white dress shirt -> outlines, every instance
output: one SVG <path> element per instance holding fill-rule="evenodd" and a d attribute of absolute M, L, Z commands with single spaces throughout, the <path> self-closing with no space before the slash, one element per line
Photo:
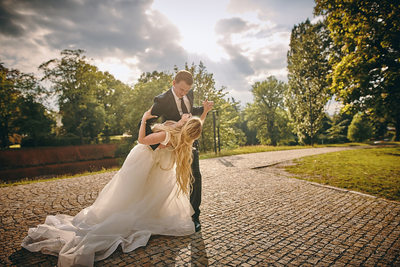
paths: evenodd
<path fill-rule="evenodd" d="M 174 89 L 175 88 L 172 88 L 172 92 L 175 99 L 176 104 L 179 112 L 182 117 L 183 112 L 182 110 L 180 98 L 175 94 Z M 183 98 L 183 100 L 186 106 L 188 111 L 190 112 L 191 111 L 191 107 L 190 102 L 187 96 L 185 95 Z"/>

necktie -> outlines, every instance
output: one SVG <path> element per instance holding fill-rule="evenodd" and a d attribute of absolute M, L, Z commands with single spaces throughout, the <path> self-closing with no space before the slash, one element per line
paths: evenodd
<path fill-rule="evenodd" d="M 181 107 L 183 114 L 188 113 L 189 113 L 185 104 L 183 98 L 180 98 Z"/>

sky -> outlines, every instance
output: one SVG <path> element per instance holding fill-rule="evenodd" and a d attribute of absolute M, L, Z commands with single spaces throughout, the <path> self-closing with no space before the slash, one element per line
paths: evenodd
<path fill-rule="evenodd" d="M 293 26 L 308 19 L 312 21 L 318 19 L 313 16 L 314 0 L 308 0 L 174 0 L 0 0 L 0 60 L 9 68 L 15 68 L 25 72 L 38 73 L 38 66 L 47 60 L 58 57 L 63 49 L 82 49 L 86 51 L 86 55 L 100 70 L 109 72 L 122 81 L 133 86 L 141 73 L 155 71 L 172 71 L 174 67 L 183 68 L 185 63 L 198 65 L 201 60 L 209 73 L 213 73 L 217 89 L 224 85 L 229 95 L 244 104 L 252 102 L 251 86 L 257 81 L 261 81 L 272 75 L 283 81 L 287 81 L 286 56 L 289 46 L 290 34 Z"/>

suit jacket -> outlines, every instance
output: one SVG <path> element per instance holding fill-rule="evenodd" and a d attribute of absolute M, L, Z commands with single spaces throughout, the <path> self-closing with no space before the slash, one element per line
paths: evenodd
<path fill-rule="evenodd" d="M 179 121 L 181 117 L 171 87 L 169 90 L 159 95 L 154 98 L 154 103 L 151 114 L 157 116 L 161 118 L 161 122 L 165 122 L 167 120 Z M 192 115 L 199 116 L 203 113 L 203 107 L 194 107 L 193 103 L 194 97 L 193 90 L 190 90 L 186 96 L 188 97 L 191 106 L 189 111 Z M 152 133 L 150 126 L 152 124 L 156 121 L 156 119 L 152 119 L 147 121 L 146 126 L 146 135 Z M 157 148 L 159 144 L 150 146 L 154 149 Z"/>

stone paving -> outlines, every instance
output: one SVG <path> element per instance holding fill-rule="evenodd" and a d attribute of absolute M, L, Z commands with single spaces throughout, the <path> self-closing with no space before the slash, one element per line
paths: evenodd
<path fill-rule="evenodd" d="M 275 164 L 304 156 L 337 151 L 350 148 L 319 148 L 240 155 L 200 161 L 203 177 L 203 196 L 201 220 L 203 231 L 186 237 L 153 236 L 146 246 L 129 253 L 122 253 L 120 248 L 108 258 L 95 264 L 95 266 L 284 266 L 331 266 L 400 266 L 400 203 L 328 187 L 292 178 Z M 21 241 L 27 232 L 28 228 L 44 222 L 46 215 L 60 213 L 73 215 L 92 203 L 101 189 L 111 178 L 115 172 L 4 188 L 0 188 L 0 265 L 9 266 L 53 266 L 57 264 L 57 258 L 39 253 L 32 253 L 20 247 Z"/>

